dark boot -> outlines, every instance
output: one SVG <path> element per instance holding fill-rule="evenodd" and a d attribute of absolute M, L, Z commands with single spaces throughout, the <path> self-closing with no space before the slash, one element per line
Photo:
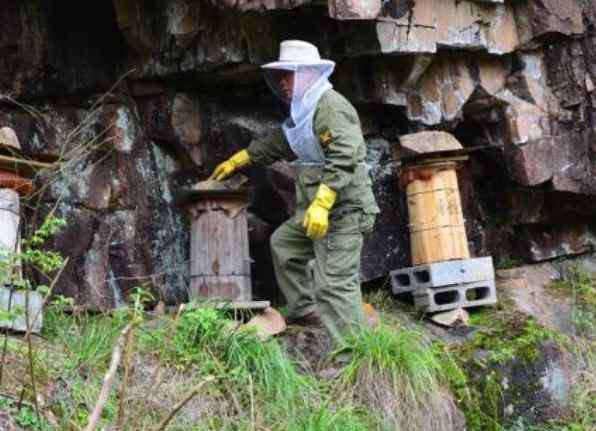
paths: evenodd
<path fill-rule="evenodd" d="M 309 327 L 318 327 L 322 326 L 322 322 L 318 312 L 314 311 L 301 317 L 292 319 L 290 318 L 287 319 L 287 323 L 290 325 L 295 325 Z"/>

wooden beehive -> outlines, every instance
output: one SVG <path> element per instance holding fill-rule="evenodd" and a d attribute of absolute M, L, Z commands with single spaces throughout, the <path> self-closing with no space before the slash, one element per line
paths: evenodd
<path fill-rule="evenodd" d="M 0 262 L 4 261 L 8 261 L 10 255 L 20 251 L 19 240 L 20 206 L 19 194 L 16 191 L 8 189 L 0 188 Z M 3 279 L 3 275 L 0 271 L 0 287 L 9 281 Z M 20 265 L 18 270 L 20 274 Z"/>
<path fill-rule="evenodd" d="M 457 179 L 456 162 L 439 162 L 408 167 L 401 179 L 406 188 L 410 225 L 412 266 L 456 259 L 466 259 L 470 257 Z"/>
<path fill-rule="evenodd" d="M 210 299 L 230 301 L 250 301 L 252 296 L 247 216 L 247 209 L 249 201 L 249 189 L 233 190 L 221 189 L 223 190 L 194 190 L 185 196 L 189 202 L 185 205 L 191 216 L 191 260 L 190 265 L 191 277 L 189 299 Z"/>

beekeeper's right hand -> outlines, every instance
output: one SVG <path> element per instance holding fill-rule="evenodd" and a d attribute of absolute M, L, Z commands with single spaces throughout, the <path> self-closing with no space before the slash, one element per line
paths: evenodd
<path fill-rule="evenodd" d="M 214 180 L 220 181 L 228 177 L 237 170 L 250 163 L 250 158 L 249 153 L 245 150 L 241 150 L 235 154 L 227 160 L 219 164 L 208 179 L 209 180 L 216 179 Z"/>

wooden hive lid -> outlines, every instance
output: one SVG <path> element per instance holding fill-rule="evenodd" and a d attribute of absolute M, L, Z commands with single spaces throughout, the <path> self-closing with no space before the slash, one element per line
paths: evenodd
<path fill-rule="evenodd" d="M 0 147 L 6 149 L 10 149 L 15 150 L 19 153 L 21 150 L 21 146 L 17 136 L 13 129 L 8 127 L 2 127 L 0 130 Z"/>
<path fill-rule="evenodd" d="M 2 127 L 0 130 L 0 170 L 13 173 L 22 177 L 31 177 L 39 170 L 55 166 L 54 162 L 58 160 L 57 156 L 48 155 L 31 158 L 23 152 L 18 138 L 14 130 L 9 127 Z"/>

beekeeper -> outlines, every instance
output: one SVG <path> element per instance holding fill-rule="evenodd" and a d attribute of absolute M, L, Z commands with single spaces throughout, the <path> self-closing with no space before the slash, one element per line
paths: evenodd
<path fill-rule="evenodd" d="M 365 162 L 366 149 L 357 112 L 347 99 L 333 89 L 328 79 L 334 70 L 335 62 L 321 59 L 317 47 L 304 41 L 289 40 L 281 43 L 279 60 L 262 66 L 266 80 L 271 89 L 289 107 L 289 115 L 279 130 L 264 138 L 252 141 L 247 149 L 239 151 L 229 159 L 217 166 L 210 178 L 218 180 L 224 179 L 247 164 L 268 165 L 280 159 L 293 159 L 298 168 L 296 188 L 296 214 L 275 231 L 271 239 L 272 254 L 277 281 L 288 302 L 288 322 L 312 326 L 322 323 L 336 342 L 341 342 L 344 336 L 356 330 L 363 322 L 362 302 L 359 275 L 363 234 L 372 230 L 378 209 L 371 187 L 371 182 Z M 309 281 L 306 269 L 307 263 L 315 258 L 314 287 Z"/>

